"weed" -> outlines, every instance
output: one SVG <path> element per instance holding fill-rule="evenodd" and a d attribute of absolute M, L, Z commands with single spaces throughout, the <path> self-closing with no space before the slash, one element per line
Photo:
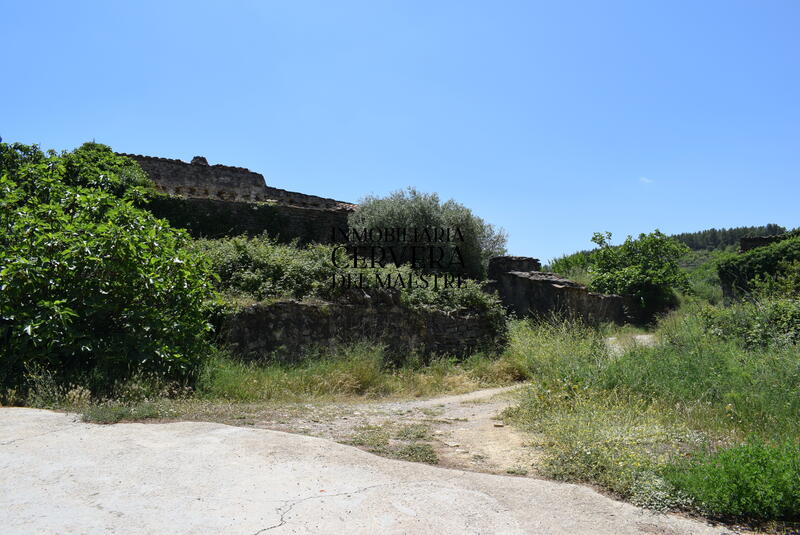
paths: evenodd
<path fill-rule="evenodd" d="M 150 402 L 132 405 L 125 405 L 114 402 L 106 402 L 89 406 L 83 411 L 82 418 L 84 422 L 103 424 L 117 423 L 123 420 L 141 420 L 162 417 L 161 412 L 156 404 Z"/>
<path fill-rule="evenodd" d="M 431 445 L 422 443 L 413 443 L 401 447 L 395 451 L 393 456 L 399 459 L 430 464 L 438 464 L 438 457 Z"/>

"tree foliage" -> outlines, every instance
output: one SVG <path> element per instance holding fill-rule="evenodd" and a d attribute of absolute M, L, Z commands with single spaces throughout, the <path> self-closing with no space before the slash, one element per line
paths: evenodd
<path fill-rule="evenodd" d="M 505 254 L 507 239 L 506 233 L 481 219 L 463 205 L 453 200 L 441 202 L 437 194 L 422 193 L 413 188 L 396 191 L 384 198 L 369 196 L 361 200 L 357 209 L 350 217 L 348 223 L 351 229 L 383 229 L 387 228 L 418 229 L 452 229 L 459 228 L 465 241 L 451 243 L 449 247 L 457 246 L 464 260 L 464 267 L 453 265 L 449 270 L 455 273 L 460 272 L 470 277 L 480 279 L 485 278 L 489 257 Z M 425 242 L 416 245 L 427 246 Z M 391 241 L 385 245 L 395 245 Z"/>
<path fill-rule="evenodd" d="M 595 291 L 606 293 L 634 295 L 639 298 L 644 309 L 649 313 L 657 312 L 675 303 L 675 290 L 688 290 L 688 280 L 686 275 L 680 268 L 678 261 L 688 251 L 688 247 L 656 230 L 649 234 L 640 234 L 636 240 L 629 235 L 623 244 L 615 247 L 610 245 L 611 233 L 595 233 L 592 240 L 599 247 L 591 253 L 591 261 L 593 276 L 590 288 Z"/>
<path fill-rule="evenodd" d="M 202 355 L 203 337 L 208 328 L 202 304 L 212 293 L 210 272 L 206 261 L 184 248 L 189 237 L 135 205 L 143 200 L 144 175 L 135 163 L 112 152 L 107 146 L 90 143 L 68 154 L 45 153 L 34 146 L 0 144 L 0 336 L 0 385 L 18 386 L 27 367 L 43 367 L 64 380 L 76 379 L 93 386 L 105 385 L 138 372 L 155 372 L 171 379 L 186 379 L 195 371 Z"/>

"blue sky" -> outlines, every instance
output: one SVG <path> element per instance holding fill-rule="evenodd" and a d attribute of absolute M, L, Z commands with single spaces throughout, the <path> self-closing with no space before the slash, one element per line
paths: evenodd
<path fill-rule="evenodd" d="M 593 231 L 612 231 L 616 242 L 628 235 L 660 229 L 668 233 L 773 222 L 789 227 L 800 226 L 800 1 L 513 1 L 215 2 L 22 2 L 1 0 L 0 30 L 4 50 L 0 83 L 0 135 L 5 140 L 39 144 L 46 148 L 71 149 L 92 138 L 119 151 L 185 159 L 202 154 L 212 163 L 244 166 L 264 174 L 270 185 L 349 201 L 410 186 L 461 201 L 484 219 L 508 230 L 510 253 L 547 259 L 589 246 Z"/>

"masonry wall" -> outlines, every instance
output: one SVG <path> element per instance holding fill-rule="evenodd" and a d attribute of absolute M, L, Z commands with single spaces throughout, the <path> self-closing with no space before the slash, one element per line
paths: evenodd
<path fill-rule="evenodd" d="M 349 210 L 323 210 L 270 203 L 260 203 L 216 200 L 210 199 L 175 197 L 160 195 L 150 201 L 147 207 L 154 215 L 168 220 L 172 226 L 185 229 L 194 237 L 215 238 L 244 234 L 252 236 L 265 232 L 283 242 L 287 242 L 297 239 L 302 243 L 327 243 L 331 241 L 332 227 L 346 228 Z"/>
<path fill-rule="evenodd" d="M 513 268 L 538 266 L 538 261 L 531 259 L 525 261 L 524 257 L 497 257 L 490 260 L 489 271 L 492 281 L 487 285 L 487 289 L 497 293 L 506 309 L 520 317 L 549 317 L 555 314 L 579 319 L 589 324 L 597 324 L 609 322 L 620 324 L 628 322 L 641 324 L 645 319 L 634 298 L 630 296 L 609 295 L 590 292 L 585 286 L 552 273 L 536 271 L 506 271 L 509 267 Z"/>
<path fill-rule="evenodd" d="M 355 205 L 343 201 L 295 192 L 269 186 L 262 175 L 241 167 L 218 165 L 209 165 L 204 157 L 195 157 L 190 164 L 181 160 L 130 154 L 121 154 L 136 161 L 155 183 L 160 192 L 175 196 L 230 201 L 247 201 L 252 202 L 275 201 L 282 204 L 308 208 L 327 209 L 354 209 Z"/>
<path fill-rule="evenodd" d="M 402 360 L 415 352 L 422 355 L 445 354 L 455 356 L 466 356 L 481 348 L 489 348 L 503 341 L 503 333 L 498 333 L 486 316 L 465 313 L 450 315 L 438 312 L 419 312 L 391 303 L 357 304 L 323 303 L 303 303 L 292 301 L 281 301 L 267 304 L 258 304 L 231 315 L 224 321 L 221 337 L 236 356 L 247 359 L 294 362 L 302 359 L 305 350 L 312 346 L 330 347 L 336 344 L 366 340 L 385 344 L 390 354 Z"/>

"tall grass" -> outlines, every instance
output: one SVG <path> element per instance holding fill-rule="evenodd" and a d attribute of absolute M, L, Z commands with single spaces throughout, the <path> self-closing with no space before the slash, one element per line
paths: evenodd
<path fill-rule="evenodd" d="M 789 343 L 754 346 L 738 338 L 720 337 L 699 316 L 700 305 L 693 305 L 661 321 L 656 332 L 661 342 L 653 347 L 635 346 L 621 353 L 608 351 L 598 333 L 578 325 L 518 323 L 513 326 L 508 356 L 530 371 L 533 381 L 520 405 L 508 413 L 510 418 L 542 435 L 548 454 L 542 469 L 546 475 L 560 479 L 596 482 L 636 503 L 659 509 L 690 506 L 710 514 L 756 518 L 788 518 L 799 513 L 792 498 L 780 499 L 781 506 L 773 504 L 773 498 L 748 502 L 751 506 L 737 506 L 736 490 L 774 497 L 788 487 L 777 481 L 774 485 L 755 475 L 761 465 L 789 477 L 800 475 L 800 456 L 786 443 L 797 446 L 800 426 L 800 349 Z M 762 464 L 748 464 L 740 461 L 752 450 L 768 457 Z M 738 487 L 727 483 L 738 478 L 753 487 Z"/>
<path fill-rule="evenodd" d="M 198 396 L 209 399 L 250 402 L 269 401 L 291 401 L 315 399 L 331 399 L 374 398 L 393 396 L 424 396 L 447 392 L 457 393 L 500 384 L 504 384 L 527 377 L 526 371 L 518 369 L 506 359 L 499 359 L 477 354 L 462 362 L 448 357 L 435 358 L 425 365 L 421 359 L 410 357 L 403 365 L 396 365 L 386 355 L 383 347 L 372 344 L 362 343 L 325 350 L 320 350 L 296 364 L 243 362 L 220 354 L 210 360 L 198 384 Z"/>

